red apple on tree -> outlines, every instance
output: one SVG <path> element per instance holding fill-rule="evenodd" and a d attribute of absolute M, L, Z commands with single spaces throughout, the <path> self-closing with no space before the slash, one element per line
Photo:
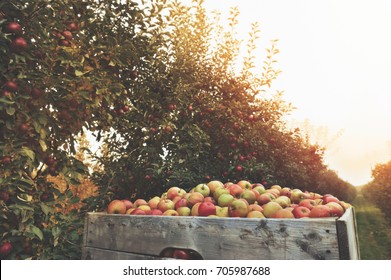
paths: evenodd
<path fill-rule="evenodd" d="M 13 39 L 10 45 L 11 49 L 15 52 L 19 53 L 20 52 L 26 51 L 28 48 L 28 44 L 26 40 L 22 37 L 18 37 L 14 39 Z"/>
<path fill-rule="evenodd" d="M 10 243 L 12 242 L 6 241 L 5 242 L 4 241 L 0 247 L 0 255 L 2 258 L 8 256 L 11 252 L 13 248 L 12 244 Z"/>
<path fill-rule="evenodd" d="M 19 23 L 15 22 L 10 22 L 6 25 L 5 30 L 7 33 L 11 33 L 15 34 L 20 35 L 23 33 L 22 27 Z"/>

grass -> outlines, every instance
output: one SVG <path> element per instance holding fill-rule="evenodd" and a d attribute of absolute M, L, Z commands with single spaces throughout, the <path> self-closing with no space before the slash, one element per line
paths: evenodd
<path fill-rule="evenodd" d="M 391 227 L 385 218 L 383 213 L 372 203 L 368 201 L 359 193 L 356 199 L 351 203 L 354 205 L 356 212 L 357 225 L 361 259 L 366 260 L 391 260 Z"/>

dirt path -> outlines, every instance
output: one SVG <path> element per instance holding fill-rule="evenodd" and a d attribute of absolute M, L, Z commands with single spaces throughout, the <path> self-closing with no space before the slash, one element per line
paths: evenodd
<path fill-rule="evenodd" d="M 361 259 L 374 260 L 379 260 L 384 259 L 391 260 L 391 228 L 384 217 L 384 214 L 375 205 L 368 201 L 359 193 L 357 197 L 353 202 L 356 211 L 359 240 Z"/>

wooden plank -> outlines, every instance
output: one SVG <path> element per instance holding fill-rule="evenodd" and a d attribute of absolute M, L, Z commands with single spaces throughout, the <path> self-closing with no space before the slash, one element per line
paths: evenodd
<path fill-rule="evenodd" d="M 348 208 L 345 213 L 341 218 L 337 220 L 337 229 L 339 245 L 340 259 L 348 260 L 349 259 L 356 260 L 360 259 L 356 222 L 354 208 Z"/>
<path fill-rule="evenodd" d="M 103 213 L 89 213 L 85 246 L 117 251 L 158 256 L 165 248 L 170 247 L 192 249 L 196 251 L 205 259 L 300 259 L 339 259 L 339 248 L 335 218 L 309 219 L 251 219 L 229 218 L 189 217 L 143 216 L 117 215 L 111 215 Z"/>
<path fill-rule="evenodd" d="M 167 258 L 164 258 L 155 256 L 151 256 L 142 254 L 137 254 L 125 252 L 115 251 L 90 247 L 85 247 L 84 251 L 85 253 L 83 259 L 90 260 L 163 260 Z"/>

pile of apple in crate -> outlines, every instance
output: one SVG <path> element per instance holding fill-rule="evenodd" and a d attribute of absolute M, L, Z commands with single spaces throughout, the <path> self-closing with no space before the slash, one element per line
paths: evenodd
<path fill-rule="evenodd" d="M 236 183 L 229 182 L 224 184 L 220 181 L 213 180 L 208 183 L 199 184 L 188 192 L 181 188 L 173 186 L 160 196 L 156 196 L 148 200 L 140 198 L 133 201 L 128 199 L 116 200 L 111 201 L 107 208 L 107 214 L 152 215 L 175 216 L 191 216 L 257 218 L 310 218 L 333 217 L 341 217 L 347 208 L 351 207 L 351 205 L 330 194 L 323 195 L 316 193 L 274 185 L 269 188 L 265 188 L 262 184 L 258 183 L 253 184 L 246 180 L 242 180 Z"/>

